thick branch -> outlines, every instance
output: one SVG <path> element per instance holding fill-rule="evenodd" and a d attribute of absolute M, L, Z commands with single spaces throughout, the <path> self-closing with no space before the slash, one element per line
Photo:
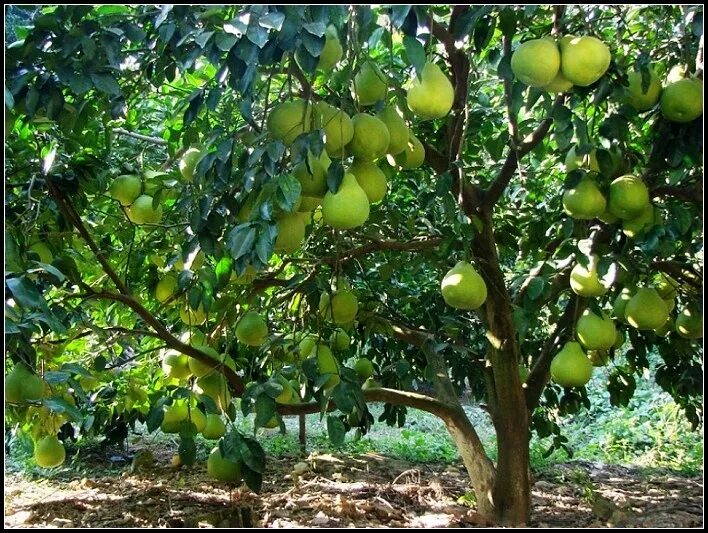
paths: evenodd
<path fill-rule="evenodd" d="M 651 197 L 664 197 L 669 196 L 678 198 L 688 202 L 699 204 L 703 205 L 703 198 L 702 183 L 696 182 L 694 187 L 685 187 L 664 185 L 655 187 L 651 191 Z"/>
<path fill-rule="evenodd" d="M 690 265 L 686 265 L 675 261 L 657 261 L 652 263 L 652 267 L 671 276 L 676 279 L 686 283 L 700 290 L 704 284 L 700 272 L 696 272 Z"/>

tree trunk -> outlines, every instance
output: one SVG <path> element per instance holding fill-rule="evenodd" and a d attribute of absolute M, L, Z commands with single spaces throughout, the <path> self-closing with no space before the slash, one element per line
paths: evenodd
<path fill-rule="evenodd" d="M 494 490 L 494 498 L 496 506 L 496 519 L 498 523 L 505 525 L 520 525 L 528 523 L 530 512 L 529 446 L 528 428 L 526 424 L 524 427 L 508 427 L 506 431 L 497 429 L 497 443 L 498 455 L 496 480 Z"/>

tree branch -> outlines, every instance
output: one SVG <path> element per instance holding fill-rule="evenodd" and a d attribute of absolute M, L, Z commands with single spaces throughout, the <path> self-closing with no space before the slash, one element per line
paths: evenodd
<path fill-rule="evenodd" d="M 663 185 L 655 187 L 651 190 L 651 197 L 664 197 L 669 196 L 678 198 L 688 202 L 695 203 L 701 205 L 703 204 L 703 199 L 702 182 L 696 181 L 693 187 L 686 187 Z"/>
<path fill-rule="evenodd" d="M 144 135 L 126 130 L 126 129 L 117 127 L 119 128 L 113 128 L 113 132 L 122 135 L 134 138 L 142 141 L 151 142 L 151 143 L 165 146 L 169 143 L 161 138 Z"/>
<path fill-rule="evenodd" d="M 374 240 L 367 244 L 350 249 L 337 256 L 324 257 L 317 262 L 321 264 L 332 264 L 345 262 L 372 252 L 381 251 L 412 251 L 429 249 L 434 248 L 440 244 L 443 238 L 435 237 L 423 239 L 416 239 L 404 242 L 389 240 Z"/>

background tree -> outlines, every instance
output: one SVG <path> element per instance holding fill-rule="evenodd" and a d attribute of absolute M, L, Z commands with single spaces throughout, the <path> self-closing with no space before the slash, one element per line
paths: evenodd
<path fill-rule="evenodd" d="M 623 342 L 594 357 L 605 363 L 612 404 L 627 404 L 652 349 L 664 360 L 654 378 L 679 402 L 694 425 L 702 424 L 702 351 L 695 323 L 702 315 L 702 137 L 700 118 L 681 122 L 664 103 L 636 104 L 631 93 L 640 78 L 640 97 L 658 80 L 702 79 L 702 8 L 669 7 L 317 6 L 166 6 L 46 6 L 6 49 L 6 368 L 11 389 L 6 416 L 46 448 L 80 435 L 101 435 L 120 441 L 135 422 L 179 433 L 181 461 L 193 463 L 202 414 L 229 420 L 255 412 L 255 426 L 278 426 L 279 416 L 327 411 L 330 439 L 340 443 L 350 428 L 364 434 L 373 422 L 366 402 L 386 402 L 380 421 L 403 424 L 408 406 L 429 411 L 444 419 L 466 465 L 481 514 L 506 523 L 527 522 L 530 498 L 528 447 L 532 432 L 565 446 L 556 420 L 589 404 L 584 388 L 549 384 L 551 361 L 576 335 L 583 312 L 614 314 Z M 387 123 L 385 153 L 399 119 L 396 105 L 411 135 L 402 153 L 353 170 L 359 182 L 364 168 L 389 184 L 383 200 L 368 206 L 314 209 L 308 180 L 325 180 L 329 196 L 349 189 L 350 153 L 361 157 L 377 139 L 371 118 L 354 119 L 368 146 L 334 146 L 347 127 L 336 112 L 378 114 Z M 545 37 L 564 63 L 570 56 L 563 35 L 596 36 L 609 47 L 612 62 L 587 84 L 565 64 L 552 70 L 573 79 L 571 90 L 523 80 L 520 44 Z M 259 489 L 265 459 L 256 439 L 230 430 L 209 462 L 237 464 L 225 477 Z M 473 262 L 488 295 L 477 311 L 456 310 L 441 297 L 441 279 L 458 261 Z M 657 287 L 663 304 L 633 307 L 673 307 L 678 327 L 637 328 L 620 307 L 642 287 Z M 649 190 L 651 214 L 617 219 L 615 179 L 623 173 L 639 177 Z M 491 462 L 458 399 L 465 386 L 485 405 L 497 432 L 497 461 Z M 612 283 L 598 297 L 585 297 L 569 282 L 583 267 Z M 610 212 L 577 213 L 590 204 L 580 191 L 591 189 L 610 201 Z M 433 89 L 418 101 L 407 88 L 430 79 Z M 330 344 L 345 333 L 350 340 L 330 356 Z M 342 294 L 356 297 L 357 305 L 335 303 Z M 427 382 L 432 393 L 415 392 L 414 385 Z M 336 318 L 353 310 L 355 321 Z M 238 413 L 230 395 L 241 397 Z"/>

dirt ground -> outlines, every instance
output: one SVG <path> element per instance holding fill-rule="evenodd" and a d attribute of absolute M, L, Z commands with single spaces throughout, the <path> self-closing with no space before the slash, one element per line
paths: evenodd
<path fill-rule="evenodd" d="M 60 527 L 425 527 L 471 527 L 484 525 L 468 503 L 466 475 L 461 465 L 415 465 L 374 454 L 351 456 L 312 455 L 298 468 L 307 469 L 300 475 L 292 475 L 296 460 L 270 459 L 261 494 L 257 495 L 244 488 L 232 491 L 207 478 L 204 464 L 179 468 L 170 467 L 169 456 L 155 452 L 155 463 L 132 473 L 128 467 L 121 474 L 72 476 L 70 468 L 63 478 L 31 480 L 18 473 L 5 474 L 5 528 Z M 585 462 L 574 462 L 537 477 L 534 485 L 532 527 L 703 527 L 703 478 L 689 478 L 668 472 L 649 472 Z"/>

